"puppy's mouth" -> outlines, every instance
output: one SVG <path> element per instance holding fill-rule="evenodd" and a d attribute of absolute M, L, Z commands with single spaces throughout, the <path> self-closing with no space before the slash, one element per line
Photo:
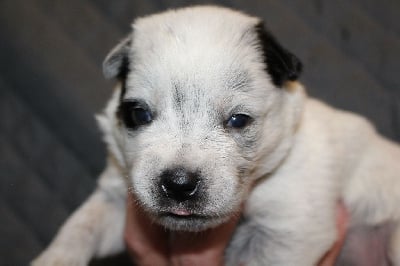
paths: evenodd
<path fill-rule="evenodd" d="M 186 209 L 182 208 L 177 208 L 179 209 L 174 209 L 169 212 L 167 212 L 173 215 L 175 215 L 179 217 L 184 217 L 191 216 L 193 213 L 190 211 Z"/>
<path fill-rule="evenodd" d="M 190 221 L 193 220 L 203 220 L 205 221 L 212 218 L 213 217 L 202 214 L 196 213 L 186 209 L 174 209 L 170 211 L 161 212 L 159 215 L 160 219 L 165 218 L 177 220 L 177 221 L 182 220 Z"/>
<path fill-rule="evenodd" d="M 165 227 L 171 230 L 178 231 L 185 231 L 196 232 L 205 230 L 214 226 L 222 222 L 221 217 L 210 216 L 202 214 L 195 213 L 185 209 L 174 209 L 174 210 L 162 212 L 159 213 L 156 218 L 159 223 Z"/>
<path fill-rule="evenodd" d="M 164 213 L 159 216 L 161 219 L 165 218 L 172 219 L 178 221 L 180 220 L 185 221 L 205 220 L 210 219 L 210 217 L 205 216 L 196 214 L 182 215 L 174 213 Z"/>

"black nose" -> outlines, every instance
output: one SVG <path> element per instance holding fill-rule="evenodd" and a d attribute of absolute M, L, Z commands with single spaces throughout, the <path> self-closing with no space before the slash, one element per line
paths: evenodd
<path fill-rule="evenodd" d="M 182 168 L 176 168 L 178 169 L 167 170 L 162 173 L 161 178 L 161 188 L 166 196 L 180 202 L 191 199 L 197 194 L 198 188 L 200 183 L 199 174 L 191 172 L 189 172 Z"/>

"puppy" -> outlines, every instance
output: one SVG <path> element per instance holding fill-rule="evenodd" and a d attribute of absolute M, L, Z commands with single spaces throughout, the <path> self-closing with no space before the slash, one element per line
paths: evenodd
<path fill-rule="evenodd" d="M 120 81 L 103 113 L 97 117 L 109 150 L 108 162 L 94 193 L 67 221 L 48 248 L 34 261 L 32 265 L 86 265 L 92 257 L 106 256 L 124 250 L 123 233 L 127 193 L 133 193 L 137 201 L 154 221 L 171 230 L 200 231 L 216 226 L 226 221 L 244 204 L 243 216 L 226 251 L 226 265 L 314 265 L 332 245 L 336 236 L 335 214 L 337 202 L 342 201 L 351 214 L 350 231 L 355 232 L 346 244 L 339 263 L 343 265 L 357 265 L 357 235 L 367 236 L 365 241 L 378 239 L 384 248 L 377 265 L 400 265 L 400 149 L 398 145 L 379 136 L 371 124 L 360 116 L 334 109 L 319 101 L 308 97 L 298 80 L 302 67 L 300 61 L 276 41 L 264 28 L 260 19 L 224 8 L 205 6 L 173 10 L 135 20 L 132 32 L 113 49 L 104 62 L 104 73 L 107 78 L 116 78 Z"/>

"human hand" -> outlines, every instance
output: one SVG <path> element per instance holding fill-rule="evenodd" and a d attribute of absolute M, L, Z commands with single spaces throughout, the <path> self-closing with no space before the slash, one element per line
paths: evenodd
<path fill-rule="evenodd" d="M 130 193 L 128 193 L 126 219 L 124 234 L 124 239 L 127 246 L 127 249 L 135 264 L 142 266 L 165 266 L 169 265 L 169 260 L 168 241 L 169 235 L 167 231 L 159 225 L 154 223 L 142 209 L 138 206 Z"/>
<path fill-rule="evenodd" d="M 127 207 L 126 224 L 124 233 L 124 237 L 128 251 L 137 265 L 145 266 L 149 265 L 166 266 L 202 265 L 217 266 L 223 265 L 223 257 L 225 249 L 238 222 L 240 215 L 234 215 L 230 220 L 223 224 L 205 231 L 196 233 L 188 232 L 176 232 L 168 231 L 164 228 L 154 223 L 135 202 L 132 195 L 128 195 Z"/>
<path fill-rule="evenodd" d="M 235 215 L 227 222 L 215 228 L 209 229 L 203 232 L 196 233 L 186 232 L 172 232 L 165 229 L 151 221 L 149 217 L 135 204 L 131 196 L 128 200 L 126 225 L 124 234 L 127 247 L 136 264 L 145 266 L 149 265 L 172 266 L 198 265 L 221 266 L 224 262 L 223 258 L 225 249 L 229 242 L 239 219 L 239 215 Z M 336 242 L 320 261 L 319 266 L 333 266 L 345 239 L 348 215 L 342 203 L 337 206 L 337 226 L 338 236 Z"/>
<path fill-rule="evenodd" d="M 224 265 L 224 252 L 231 238 L 239 220 L 240 214 L 232 216 L 230 220 L 214 228 L 209 229 L 205 231 L 196 233 L 186 232 L 173 232 L 171 235 L 171 242 L 172 244 L 169 249 L 170 263 L 175 266 L 195 266 L 197 265 L 220 266 Z"/>
<path fill-rule="evenodd" d="M 336 217 L 337 234 L 337 238 L 336 241 L 328 252 L 323 257 L 318 265 L 321 266 L 331 266 L 335 265 L 336 260 L 340 253 L 342 247 L 343 247 L 347 231 L 347 229 L 349 218 L 349 214 L 347 210 L 342 202 L 339 202 L 337 206 Z"/>

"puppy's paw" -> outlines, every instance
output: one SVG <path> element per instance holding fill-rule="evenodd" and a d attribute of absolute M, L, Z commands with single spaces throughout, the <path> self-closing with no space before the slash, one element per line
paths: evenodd
<path fill-rule="evenodd" d="M 72 254 L 65 249 L 61 250 L 62 249 L 51 249 L 44 252 L 38 257 L 32 261 L 30 265 L 33 266 L 86 266 L 87 264 L 86 260 L 85 260 L 81 258 L 76 254 Z"/>

